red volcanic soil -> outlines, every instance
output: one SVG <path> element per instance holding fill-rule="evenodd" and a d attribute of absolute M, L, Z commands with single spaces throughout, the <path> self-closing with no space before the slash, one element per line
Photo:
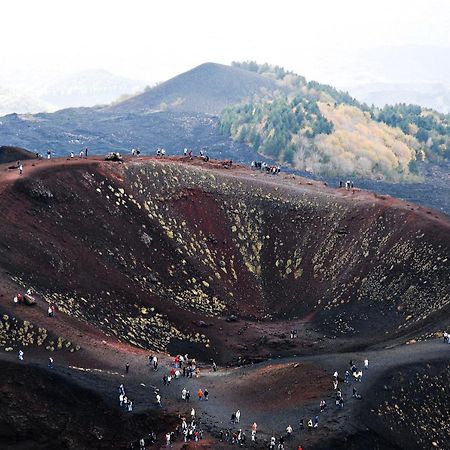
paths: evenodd
<path fill-rule="evenodd" d="M 335 411 L 331 377 L 334 370 L 344 373 L 351 358 L 360 363 L 373 348 L 374 369 L 364 375 L 363 393 L 381 389 L 378 381 L 388 370 L 428 358 L 440 358 L 446 349 L 435 343 L 403 346 L 404 342 L 432 339 L 449 324 L 450 222 L 446 216 L 393 199 L 358 190 L 344 191 L 292 175 L 269 176 L 243 167 L 183 158 L 126 158 L 124 165 L 95 158 L 71 160 L 57 159 L 25 162 L 23 176 L 0 164 L 0 317 L 0 349 L 0 367 L 5 376 L 0 387 L 11 407 L 0 405 L 12 414 L 0 414 L 0 448 L 126 448 L 154 428 L 162 444 L 164 432 L 173 430 L 178 416 L 189 414 L 190 406 L 180 401 L 181 388 L 188 387 L 206 438 L 200 443 L 189 443 L 185 448 L 229 448 L 217 440 L 219 429 L 237 429 L 228 419 L 237 408 L 242 411 L 242 427 L 250 440 L 250 423 L 259 423 L 259 448 L 268 448 L 263 439 L 282 434 L 289 423 L 294 427 L 295 445 L 302 443 L 305 448 L 402 448 L 401 437 L 384 432 L 390 424 L 382 421 L 372 429 L 351 398 L 351 386 L 342 386 L 347 405 L 343 411 Z M 171 355 L 187 353 L 201 361 L 199 378 L 175 380 L 169 388 L 162 385 L 162 375 L 170 370 Z M 326 398 L 329 408 L 321 417 L 320 428 L 309 433 L 298 431 L 298 419 L 317 416 L 319 402 Z M 125 383 L 136 410 L 124 415 L 117 406 L 117 385 Z M 38 303 L 33 307 L 12 304 L 13 296 L 31 287 Z M 159 354 L 161 369 L 153 373 L 146 364 L 149 353 Z M 161 389 L 165 417 L 158 414 L 154 402 L 154 389 Z M 200 403 L 194 398 L 199 387 L 210 389 L 210 402 Z M 25 350 L 25 369 L 13 362 L 20 347 Z M 52 373 L 45 366 L 50 354 L 58 364 Z M 47 317 L 48 304 L 57 305 L 56 317 Z M 54 429 L 67 427 L 65 416 L 71 432 L 54 435 Z M 217 372 L 211 372 L 211 358 L 221 366 Z M 123 372 L 127 361 L 131 367 L 129 375 Z M 179 439 L 173 448 L 184 448 Z M 298 338 L 289 338 L 295 328 Z"/>

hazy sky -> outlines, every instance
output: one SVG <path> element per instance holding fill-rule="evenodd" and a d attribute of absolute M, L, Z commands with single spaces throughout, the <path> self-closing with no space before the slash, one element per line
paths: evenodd
<path fill-rule="evenodd" d="M 65 0 L 15 0 L 1 2 L 0 52 L 2 78 L 43 79 L 62 73 L 101 68 L 128 77 L 153 82 L 162 80 L 207 61 L 229 63 L 233 60 L 253 60 L 278 64 L 307 76 L 320 77 L 324 64 L 350 52 L 388 46 L 427 45 L 450 48 L 450 0 L 316 0 L 312 1 L 186 0 L 153 1 L 149 0 Z"/>

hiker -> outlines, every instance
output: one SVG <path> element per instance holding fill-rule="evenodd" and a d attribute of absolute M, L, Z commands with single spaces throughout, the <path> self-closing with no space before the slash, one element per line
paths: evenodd
<path fill-rule="evenodd" d="M 121 407 L 123 406 L 124 394 L 120 393 L 119 396 L 119 406 Z"/>
<path fill-rule="evenodd" d="M 119 388 L 119 393 L 123 394 L 124 395 L 125 395 L 125 391 L 123 383 L 122 385 L 121 383 L 119 387 L 118 390 Z"/>
<path fill-rule="evenodd" d="M 167 385 L 170 385 L 172 378 L 172 377 L 170 374 L 167 378 Z"/>
<path fill-rule="evenodd" d="M 217 370 L 217 366 L 214 360 L 212 363 L 213 372 L 216 372 Z"/>
<path fill-rule="evenodd" d="M 186 387 L 185 389 L 184 387 L 181 393 L 181 399 L 184 401 L 186 401 L 186 397 L 187 393 Z"/>
<path fill-rule="evenodd" d="M 326 409 L 327 405 L 325 400 L 322 400 L 320 403 L 320 412 L 322 412 Z"/>
<path fill-rule="evenodd" d="M 364 361 L 364 368 L 367 369 L 369 368 L 369 361 L 370 360 L 366 359 Z"/>
<path fill-rule="evenodd" d="M 205 389 L 204 392 L 204 400 L 207 401 L 208 401 L 208 399 L 209 393 L 207 389 Z"/>
<path fill-rule="evenodd" d="M 338 386 L 338 382 L 337 379 L 333 379 L 333 384 L 334 390 L 337 390 Z"/>
<path fill-rule="evenodd" d="M 51 313 L 52 317 L 55 317 L 56 308 L 54 304 L 53 303 L 50 307 L 51 309 Z"/>
<path fill-rule="evenodd" d="M 240 417 L 241 415 L 240 410 L 237 410 L 235 415 L 236 419 L 236 423 L 239 423 L 240 421 Z"/>
<path fill-rule="evenodd" d="M 24 357 L 24 353 L 23 350 L 19 350 L 18 353 L 18 359 L 21 361 L 23 361 Z"/>
<path fill-rule="evenodd" d="M 231 421 L 232 423 L 236 423 L 236 414 L 234 411 L 231 416 Z"/>
<path fill-rule="evenodd" d="M 286 429 L 287 437 L 289 440 L 292 435 L 292 432 L 293 430 L 291 426 L 289 424 Z"/>
<path fill-rule="evenodd" d="M 158 367 L 158 360 L 156 355 L 154 356 L 153 357 L 153 361 L 152 359 L 153 365 L 153 369 L 156 371 Z"/>
<path fill-rule="evenodd" d="M 311 430 L 313 427 L 313 423 L 312 419 L 309 419 L 307 424 L 308 428 L 308 430 Z"/>
<path fill-rule="evenodd" d="M 256 440 L 256 432 L 257 431 L 253 430 L 251 432 L 251 438 L 252 442 L 255 442 Z"/>
<path fill-rule="evenodd" d="M 190 392 L 191 391 L 187 390 L 186 395 L 186 402 L 189 402 L 190 398 Z"/>
<path fill-rule="evenodd" d="M 167 385 L 167 376 L 165 375 L 163 375 L 163 385 Z"/>
<path fill-rule="evenodd" d="M 187 148 L 184 148 L 183 155 L 184 153 L 184 157 L 186 157 L 188 153 L 188 152 Z"/>
<path fill-rule="evenodd" d="M 345 371 L 344 382 L 344 383 L 348 384 L 350 379 L 350 375 L 349 371 Z"/>
<path fill-rule="evenodd" d="M 161 151 L 161 155 L 163 158 L 166 154 L 166 151 L 167 150 L 163 149 Z"/>
<path fill-rule="evenodd" d="M 199 401 L 202 401 L 203 399 L 203 392 L 201 388 L 197 391 L 199 392 L 197 393 Z"/>
<path fill-rule="evenodd" d="M 19 168 L 19 174 L 22 175 L 23 171 L 23 166 L 21 163 L 18 168 Z"/>
<path fill-rule="evenodd" d="M 272 450 L 276 449 L 275 448 L 276 442 L 276 440 L 275 436 L 272 436 L 270 442 L 270 447 L 268 447 Z"/>
<path fill-rule="evenodd" d="M 319 417 L 316 415 L 314 419 L 314 428 L 317 428 L 319 424 Z"/>
<path fill-rule="evenodd" d="M 84 152 L 82 149 L 79 154 L 79 157 L 82 158 L 83 158 L 84 154 Z"/>
<path fill-rule="evenodd" d="M 129 371 L 129 368 L 130 366 L 128 362 L 127 362 L 125 366 L 125 371 L 128 375 Z"/>
<path fill-rule="evenodd" d="M 158 394 L 157 392 L 156 397 L 157 406 L 162 407 L 161 401 L 161 397 L 159 393 Z"/>
<path fill-rule="evenodd" d="M 140 450 L 145 450 L 145 442 L 144 438 L 141 438 L 139 442 Z"/>
<path fill-rule="evenodd" d="M 171 445 L 171 435 L 168 431 L 165 436 L 166 438 L 166 447 L 170 447 Z"/>
<path fill-rule="evenodd" d="M 49 149 L 47 152 L 47 159 L 51 159 L 51 152 Z"/>
<path fill-rule="evenodd" d="M 74 152 L 72 152 L 74 151 L 70 152 L 70 158 L 73 159 L 74 157 Z"/>
<path fill-rule="evenodd" d="M 85 156 L 87 159 L 88 155 L 88 148 L 85 148 Z"/>
<path fill-rule="evenodd" d="M 129 401 L 128 406 L 128 412 L 132 412 L 133 406 L 133 402 L 131 401 Z"/>
<path fill-rule="evenodd" d="M 190 416 L 191 414 L 191 419 L 194 420 L 195 418 L 195 410 L 193 407 L 191 410 Z"/>
<path fill-rule="evenodd" d="M 50 369 L 54 367 L 54 361 L 52 357 L 49 357 L 48 368 L 50 368 Z"/>

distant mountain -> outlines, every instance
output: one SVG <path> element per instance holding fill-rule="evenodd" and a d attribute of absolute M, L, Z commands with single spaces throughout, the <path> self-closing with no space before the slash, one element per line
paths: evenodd
<path fill-rule="evenodd" d="M 382 83 L 368 83 L 346 88 L 356 98 L 360 101 L 380 107 L 400 103 L 414 104 L 433 109 L 443 113 L 450 113 L 450 89 L 441 83 L 433 84 Z"/>
<path fill-rule="evenodd" d="M 225 107 L 245 101 L 251 101 L 254 95 L 262 96 L 279 88 L 276 81 L 248 71 L 235 67 L 212 63 L 206 63 L 175 77 L 139 95 L 113 106 L 111 110 L 117 112 L 142 112 L 171 111 L 197 113 L 219 114 Z"/>
<path fill-rule="evenodd" d="M 8 88 L 0 87 L 0 116 L 14 112 L 19 113 L 35 113 L 55 110 L 54 106 L 47 102 L 46 102 L 39 98 Z"/>
<path fill-rule="evenodd" d="M 45 87 L 40 94 L 42 99 L 54 105 L 59 109 L 71 107 L 85 107 L 108 104 L 125 95 L 134 95 L 145 88 L 146 83 L 142 81 L 130 79 L 112 74 L 104 70 L 90 70 L 63 77 Z"/>

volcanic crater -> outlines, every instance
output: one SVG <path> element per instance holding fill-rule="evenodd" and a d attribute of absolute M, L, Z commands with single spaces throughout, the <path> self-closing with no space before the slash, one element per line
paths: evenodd
<path fill-rule="evenodd" d="M 0 205 L 2 211 L 0 253 L 0 346 L 13 350 L 25 346 L 36 362 L 36 379 L 40 378 L 39 358 L 51 351 L 60 351 L 58 358 L 71 366 L 98 367 L 110 384 L 116 383 L 117 367 L 130 358 L 136 366 L 151 352 L 174 355 L 188 353 L 207 365 L 213 359 L 239 381 L 236 385 L 248 411 L 259 388 L 267 391 L 272 373 L 275 384 L 281 378 L 296 379 L 303 390 L 309 374 L 319 381 L 311 393 L 291 394 L 292 387 L 282 385 L 274 393 L 255 400 L 255 411 L 265 411 L 264 422 L 286 391 L 291 414 L 331 393 L 324 374 L 333 371 L 327 360 L 344 367 L 347 356 L 361 352 L 379 352 L 380 361 L 389 359 L 388 347 L 400 348 L 435 339 L 449 323 L 450 222 L 446 216 L 384 196 L 357 189 L 337 189 L 289 174 L 268 175 L 242 167 L 179 157 L 127 159 L 121 164 L 94 157 L 88 159 L 36 161 L 26 165 L 22 178 L 3 164 L 0 179 Z M 13 293 L 31 287 L 39 303 L 35 308 L 12 304 Z M 204 412 L 213 438 L 228 412 L 212 412 L 210 403 Z M 335 439 L 340 421 L 322 436 L 308 436 L 309 448 L 320 448 L 323 439 Z M 375 430 L 346 431 L 350 434 L 366 433 L 375 442 L 381 442 L 380 419 Z M 85 383 L 80 372 L 61 374 L 75 384 Z M 78 435 L 68 447 L 94 448 Z M 54 321 L 45 316 L 48 304 L 55 304 L 58 312 Z M 169 399 L 169 414 L 181 413 L 174 399 Z M 125 439 L 139 427 L 135 422 L 125 426 Z M 0 442 L 11 447 L 22 440 L 0 437 Z M 280 358 L 287 366 L 269 366 L 272 358 Z M 221 378 L 210 378 L 219 396 Z M 12 338 L 9 329 L 12 317 L 17 331 Z M 7 370 L 11 371 L 11 353 L 6 353 Z M 115 448 L 105 438 L 101 448 Z M 306 358 L 294 370 L 295 358 Z M 108 392 L 104 401 L 115 403 Z M 238 402 L 236 395 L 223 402 Z M 303 371 L 303 376 L 283 375 Z M 289 338 L 295 328 L 298 338 Z M 136 377 L 144 376 L 142 366 Z M 218 442 L 210 448 L 221 448 Z"/>

